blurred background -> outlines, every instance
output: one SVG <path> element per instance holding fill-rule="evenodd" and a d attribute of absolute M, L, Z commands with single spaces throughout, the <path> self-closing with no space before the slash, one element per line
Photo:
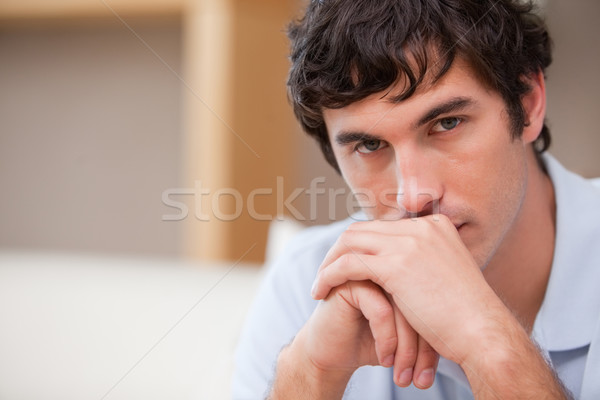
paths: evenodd
<path fill-rule="evenodd" d="M 288 45 L 284 32 L 287 21 L 299 12 L 301 0 L 153 0 L 59 1 L 3 0 L 0 4 L 0 184 L 3 192 L 0 202 L 0 247 L 6 249 L 68 251 L 192 259 L 235 260 L 243 254 L 246 261 L 263 262 L 269 221 L 255 219 L 247 213 L 248 195 L 256 188 L 266 189 L 254 195 L 254 207 L 260 215 L 277 216 L 279 211 L 294 217 L 277 196 L 277 176 L 285 199 L 297 188 L 308 188 L 313 177 L 325 176 L 318 188 L 344 188 L 343 183 L 323 161 L 316 144 L 302 134 L 291 113 L 285 90 Z M 548 72 L 549 118 L 554 140 L 551 151 L 570 168 L 586 176 L 600 176 L 599 143 L 595 113 L 600 102 L 599 51 L 596 40 L 600 32 L 596 19 L 600 16 L 600 3 L 592 0 L 541 1 L 555 42 L 555 62 Z M 318 212 L 310 218 L 309 197 L 304 191 L 290 202 L 305 219 L 304 224 L 323 223 L 346 216 L 345 196 L 337 196 L 334 215 L 329 211 L 330 193 L 317 196 Z M 202 213 L 216 206 L 224 217 L 203 221 Z M 239 192 L 244 207 L 238 218 L 236 207 L 238 199 L 224 187 Z M 183 207 L 189 208 L 188 216 L 181 219 Z"/>
<path fill-rule="evenodd" d="M 274 229 L 270 222 L 284 218 L 307 225 L 342 219 L 355 208 L 342 181 L 324 161 L 316 144 L 301 132 L 287 103 L 285 83 L 288 66 L 285 26 L 300 11 L 302 0 L 0 0 L 0 322 L 0 398 L 30 399 L 226 399 L 234 360 L 233 354 L 245 314 L 260 281 L 267 246 L 270 254 L 297 225 Z M 600 137 L 595 114 L 600 104 L 600 50 L 598 46 L 600 2 L 593 0 L 540 0 L 555 42 L 555 60 L 548 72 L 548 117 L 553 135 L 552 153 L 570 169 L 588 177 L 600 177 Z"/>
<path fill-rule="evenodd" d="M 285 25 L 300 10 L 299 0 L 0 0 L 0 276 L 0 399 L 228 399 L 234 352 L 244 319 L 263 274 L 268 231 L 275 216 L 301 217 L 308 224 L 329 221 L 327 198 L 319 196 L 325 214 L 309 215 L 309 197 L 304 192 L 315 176 L 324 176 L 318 188 L 344 186 L 325 164 L 312 141 L 301 134 L 286 100 L 287 48 Z M 298 226 L 283 222 L 269 245 L 278 247 Z"/>

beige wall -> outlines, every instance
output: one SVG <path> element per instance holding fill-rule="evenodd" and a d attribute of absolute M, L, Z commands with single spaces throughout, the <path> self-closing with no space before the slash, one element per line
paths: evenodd
<path fill-rule="evenodd" d="M 598 65 L 600 65 L 600 47 L 598 43 L 600 28 L 598 21 L 600 17 L 600 2 L 593 0 L 546 0 L 548 22 L 555 44 L 554 61 L 548 72 L 547 84 L 548 96 L 548 118 L 553 138 L 553 144 L 550 150 L 568 167 L 588 177 L 600 177 L 600 130 L 597 120 L 597 114 L 600 107 L 600 77 Z"/>
<path fill-rule="evenodd" d="M 176 224 L 162 222 L 161 192 L 166 188 L 179 186 L 181 127 L 180 84 L 170 71 L 117 20 L 109 19 L 63 21 L 59 24 L 36 21 L 6 26 L 0 31 L 0 53 L 3 59 L 0 71 L 0 185 L 3 194 L 0 203 L 0 247 L 141 254 L 171 256 L 178 254 L 181 237 Z M 130 19 L 131 26 L 176 70 L 180 70 L 181 50 L 181 26 L 178 19 Z"/>

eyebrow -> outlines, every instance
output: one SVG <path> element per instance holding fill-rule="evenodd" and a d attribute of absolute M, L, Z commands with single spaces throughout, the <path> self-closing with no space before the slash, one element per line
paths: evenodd
<path fill-rule="evenodd" d="M 430 110 L 422 117 L 419 120 L 413 127 L 415 129 L 420 127 L 435 119 L 441 115 L 465 109 L 466 108 L 475 105 L 476 102 L 471 98 L 465 97 L 456 97 L 438 105 Z"/>
<path fill-rule="evenodd" d="M 455 97 L 437 105 L 424 114 L 412 128 L 416 129 L 435 119 L 441 115 L 461 110 L 463 110 L 476 104 L 476 101 L 468 97 Z M 377 140 L 383 140 L 381 137 L 360 131 L 341 131 L 335 135 L 335 140 L 338 145 L 342 146 L 358 142 Z"/>
<path fill-rule="evenodd" d="M 358 142 L 367 141 L 382 140 L 380 137 L 363 132 L 358 132 L 344 131 L 337 134 L 335 140 L 337 144 L 342 146 Z"/>

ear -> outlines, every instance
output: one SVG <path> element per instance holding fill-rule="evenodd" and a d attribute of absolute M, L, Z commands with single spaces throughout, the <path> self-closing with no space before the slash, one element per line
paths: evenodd
<path fill-rule="evenodd" d="M 545 82 L 543 72 L 539 71 L 538 73 L 530 75 L 524 78 L 531 90 L 522 97 L 522 103 L 525 115 L 525 125 L 523 130 L 522 139 L 524 143 L 531 143 L 537 139 L 542 129 L 546 112 L 546 97 Z"/>

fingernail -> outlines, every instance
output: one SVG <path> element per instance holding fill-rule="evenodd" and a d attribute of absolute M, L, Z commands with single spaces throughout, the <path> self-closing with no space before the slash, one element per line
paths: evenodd
<path fill-rule="evenodd" d="M 318 283 L 318 279 L 315 279 L 315 280 L 312 285 L 311 290 L 311 295 L 314 299 L 315 298 L 317 283 Z"/>
<path fill-rule="evenodd" d="M 390 367 L 394 364 L 394 360 L 395 358 L 393 354 L 384 358 L 383 363 L 382 365 L 385 367 Z"/>
<path fill-rule="evenodd" d="M 398 385 L 404 387 L 410 385 L 410 384 L 412 380 L 413 372 L 413 368 L 407 368 L 401 373 L 399 378 L 398 381 Z"/>
<path fill-rule="evenodd" d="M 432 385 L 433 384 L 434 376 L 434 372 L 432 368 L 429 368 L 422 371 L 418 378 L 418 383 L 420 387 L 428 387 Z"/>

